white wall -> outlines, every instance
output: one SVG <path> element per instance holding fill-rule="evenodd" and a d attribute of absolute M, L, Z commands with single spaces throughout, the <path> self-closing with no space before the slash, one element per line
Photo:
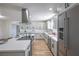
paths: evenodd
<path fill-rule="evenodd" d="M 0 38 L 5 38 L 9 37 L 8 25 L 6 22 L 7 21 L 0 21 L 0 28 L 1 32 L 0 30 L 1 35 L 0 33 Z"/>
<path fill-rule="evenodd" d="M 3 35 L 2 32 L 2 22 L 0 20 L 0 39 L 1 39 Z"/>
<path fill-rule="evenodd" d="M 2 22 L 0 19 L 0 38 L 8 38 L 14 36 L 12 35 L 16 35 L 16 25 L 13 25 L 11 22 L 13 21 L 7 21 L 3 20 Z"/>
<path fill-rule="evenodd" d="M 21 21 L 22 17 L 21 19 L 21 9 L 19 9 L 16 7 L 15 7 L 8 5 L 0 5 L 0 15 L 2 15 L 6 17 L 3 19 L 0 18 L 0 38 L 4 38 L 13 37 L 11 36 L 16 35 L 16 25 L 12 25 L 12 22 L 15 21 Z"/>

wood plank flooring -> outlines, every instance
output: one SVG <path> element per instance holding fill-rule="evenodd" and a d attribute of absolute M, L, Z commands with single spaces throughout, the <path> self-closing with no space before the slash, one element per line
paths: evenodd
<path fill-rule="evenodd" d="M 33 40 L 32 45 L 32 56 L 52 56 L 52 54 L 48 47 L 43 39 L 35 39 L 37 40 Z"/>

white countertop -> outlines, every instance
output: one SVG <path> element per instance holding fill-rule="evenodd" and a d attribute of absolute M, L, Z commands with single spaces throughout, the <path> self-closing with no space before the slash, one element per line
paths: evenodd
<path fill-rule="evenodd" d="M 19 51 L 25 51 L 30 44 L 31 40 L 16 40 L 18 39 L 22 37 L 23 36 L 21 36 L 17 38 L 13 38 L 9 40 L 9 41 L 4 44 L 1 44 L 0 47 L 0 52 L 6 52 Z"/>
<path fill-rule="evenodd" d="M 45 34 L 52 38 L 54 39 L 52 40 L 58 41 L 56 36 L 52 35 L 54 34 L 51 35 L 46 32 L 44 32 Z"/>

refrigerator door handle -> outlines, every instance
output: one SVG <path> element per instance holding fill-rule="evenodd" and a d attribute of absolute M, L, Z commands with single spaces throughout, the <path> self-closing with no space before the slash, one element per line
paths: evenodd
<path fill-rule="evenodd" d="M 64 22 L 65 22 L 64 25 L 64 47 L 67 48 L 68 48 L 69 44 L 69 17 L 67 17 Z"/>
<path fill-rule="evenodd" d="M 64 39 L 63 37 L 64 41 L 64 46 L 66 53 L 67 56 L 67 51 L 69 48 L 69 17 L 68 17 L 64 19 L 64 35 L 63 33 Z"/>

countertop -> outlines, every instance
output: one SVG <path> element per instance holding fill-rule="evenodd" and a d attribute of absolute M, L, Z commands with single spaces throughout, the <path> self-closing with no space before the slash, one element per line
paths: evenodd
<path fill-rule="evenodd" d="M 52 35 L 46 32 L 44 32 L 45 34 L 52 38 L 53 38 L 54 41 L 58 41 L 56 35 L 55 37 L 52 33 Z"/>
<path fill-rule="evenodd" d="M 31 40 L 16 40 L 24 36 L 20 35 L 19 37 L 10 39 L 5 43 L 0 45 L 0 52 L 7 52 L 20 51 L 25 51 L 28 47 L 30 44 Z"/>

